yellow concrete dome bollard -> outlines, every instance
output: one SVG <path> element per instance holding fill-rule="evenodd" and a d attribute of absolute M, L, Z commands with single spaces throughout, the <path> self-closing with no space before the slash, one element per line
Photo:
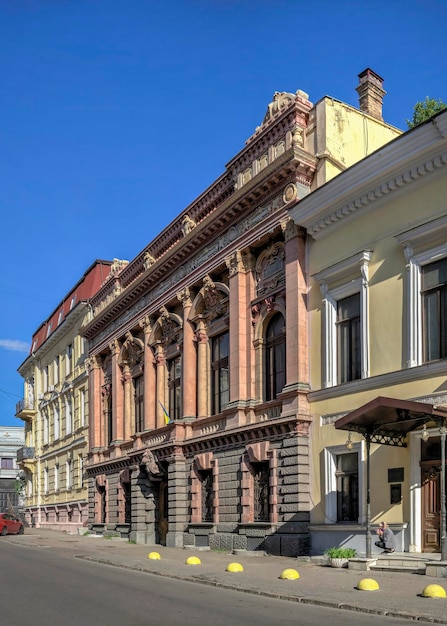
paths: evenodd
<path fill-rule="evenodd" d="M 299 578 L 300 578 L 300 576 L 297 570 L 290 568 L 286 568 L 288 569 L 283 570 L 279 578 L 282 579 L 291 580 L 295 580 Z"/>
<path fill-rule="evenodd" d="M 185 562 L 188 565 L 199 565 L 201 564 L 201 560 L 197 557 L 195 556 L 191 556 L 187 558 Z"/>
<path fill-rule="evenodd" d="M 370 578 L 365 578 L 361 580 L 360 580 L 357 586 L 357 589 L 362 590 L 371 591 L 378 590 L 379 588 L 379 584 L 374 579 Z"/>
<path fill-rule="evenodd" d="M 428 584 L 424 589 L 422 593 L 423 598 L 424 597 L 431 598 L 445 598 L 447 595 L 445 590 L 441 585 L 435 584 Z"/>
<path fill-rule="evenodd" d="M 160 560 L 161 558 L 160 554 L 157 552 L 150 552 L 147 558 L 153 560 Z"/>
<path fill-rule="evenodd" d="M 226 571 L 231 572 L 240 572 L 244 571 L 243 568 L 243 567 L 240 563 L 234 562 L 232 562 L 227 566 Z"/>

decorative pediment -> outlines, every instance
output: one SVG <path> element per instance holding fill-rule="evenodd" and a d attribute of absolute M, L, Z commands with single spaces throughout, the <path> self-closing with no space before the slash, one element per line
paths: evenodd
<path fill-rule="evenodd" d="M 291 93 L 285 92 L 274 92 L 273 98 L 272 102 L 268 105 L 267 110 L 262 123 L 264 125 L 269 121 L 280 111 L 292 103 L 295 99 L 295 95 Z"/>

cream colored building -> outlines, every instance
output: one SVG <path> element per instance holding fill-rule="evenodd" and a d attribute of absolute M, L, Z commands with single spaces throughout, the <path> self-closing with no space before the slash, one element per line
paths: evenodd
<path fill-rule="evenodd" d="M 89 319 L 89 299 L 108 278 L 112 264 L 107 261 L 96 261 L 41 325 L 33 335 L 30 353 L 18 370 L 24 381 L 24 399 L 17 405 L 16 416 L 25 422 L 25 446 L 16 453 L 19 465 L 25 473 L 25 515 L 28 523 L 36 526 L 74 532 L 86 524 L 88 508 L 84 464 L 88 451 L 88 377 L 85 364 L 88 351 L 87 342 L 79 334 L 80 327 Z"/>
<path fill-rule="evenodd" d="M 312 451 L 310 465 L 311 487 L 311 527 L 313 553 L 320 553 L 330 546 L 348 544 L 365 553 L 365 525 L 370 520 L 372 529 L 384 518 L 397 533 L 398 549 L 417 552 L 440 551 L 440 518 L 441 444 L 440 432 L 447 406 L 447 112 L 443 112 L 393 140 L 296 204 L 289 212 L 295 223 L 307 230 L 309 288 L 308 297 L 310 344 L 310 402 Z M 368 513 L 367 460 L 370 465 L 370 505 Z"/>

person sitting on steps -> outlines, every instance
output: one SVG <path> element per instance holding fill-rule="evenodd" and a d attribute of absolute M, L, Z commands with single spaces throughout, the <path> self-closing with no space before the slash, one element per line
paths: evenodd
<path fill-rule="evenodd" d="M 383 549 L 385 553 L 391 553 L 395 552 L 395 537 L 393 532 L 388 526 L 386 522 L 381 522 L 379 527 L 375 533 L 379 536 L 379 540 L 375 542 L 375 545 Z"/>

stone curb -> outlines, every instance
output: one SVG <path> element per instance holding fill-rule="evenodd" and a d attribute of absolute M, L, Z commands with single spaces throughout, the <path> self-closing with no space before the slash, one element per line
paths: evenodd
<path fill-rule="evenodd" d="M 292 602 L 318 606 L 327 608 L 347 610 L 386 617 L 399 618 L 411 621 L 418 621 L 439 624 L 447 624 L 447 618 L 438 618 L 430 615 L 410 613 L 405 611 L 369 608 L 347 603 L 321 599 L 305 596 L 296 596 L 280 593 L 264 591 L 260 589 L 251 589 L 196 577 L 187 577 L 169 573 L 149 570 L 143 566 L 129 565 L 118 563 L 103 558 L 81 555 L 75 557 L 75 558 L 123 569 L 135 571 L 151 575 L 220 588 L 228 590 Z"/>

